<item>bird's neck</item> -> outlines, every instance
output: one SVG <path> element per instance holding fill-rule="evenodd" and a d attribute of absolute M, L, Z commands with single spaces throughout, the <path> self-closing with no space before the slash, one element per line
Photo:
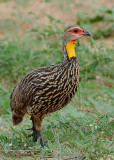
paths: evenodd
<path fill-rule="evenodd" d="M 69 41 L 65 44 L 63 41 L 63 51 L 64 55 L 63 60 L 65 60 L 68 59 L 66 60 L 73 58 L 71 57 L 76 57 L 75 48 L 75 44 L 77 40 L 71 40 L 73 41 Z"/>

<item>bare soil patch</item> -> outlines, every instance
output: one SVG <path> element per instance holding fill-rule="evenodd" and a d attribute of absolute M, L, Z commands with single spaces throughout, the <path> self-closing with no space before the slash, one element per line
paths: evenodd
<path fill-rule="evenodd" d="M 22 36 L 21 31 L 23 29 L 29 29 L 38 26 L 42 26 L 42 28 L 45 24 L 49 24 L 49 18 L 45 15 L 47 14 L 52 15 L 55 19 L 59 19 L 63 21 L 67 25 L 75 24 L 77 20 L 77 14 L 82 13 L 91 17 L 95 15 L 100 7 L 102 6 L 110 8 L 113 6 L 113 0 L 107 0 L 109 1 L 103 0 L 98 0 L 90 1 L 91 0 L 84 1 L 86 0 L 79 1 L 81 0 L 74 1 L 70 1 L 68 6 L 67 1 L 51 1 L 47 3 L 45 1 L 39 0 L 29 0 L 27 3 L 17 2 L 14 0 L 8 0 L 10 1 L 2 2 L 0 4 L 0 20 L 9 19 L 13 19 L 17 25 L 11 27 L 15 27 L 13 29 L 14 31 L 17 27 L 18 29 L 19 35 Z M 110 47 L 113 43 L 112 38 L 107 38 L 109 39 L 104 39 L 103 41 L 106 45 Z M 6 32 L 4 32 L 1 28 L 0 31 L 0 38 L 4 38 L 6 36 Z M 93 28 L 93 32 L 96 28 L 99 28 L 99 24 Z M 103 25 L 103 23 L 100 25 L 102 29 Z M 35 18 L 33 17 L 36 17 L 33 23 L 32 19 L 34 19 Z M 11 36 L 10 34 L 7 36 Z M 100 39 L 99 42 L 101 41 Z"/>

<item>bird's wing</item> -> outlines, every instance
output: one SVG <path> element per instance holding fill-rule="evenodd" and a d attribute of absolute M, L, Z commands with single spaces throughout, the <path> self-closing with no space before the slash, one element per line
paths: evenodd
<path fill-rule="evenodd" d="M 11 109 L 16 108 L 23 108 L 23 107 L 28 105 L 32 103 L 33 99 L 35 94 L 42 91 L 48 87 L 53 85 L 52 84 L 51 81 L 55 82 L 54 81 L 58 74 L 56 73 L 61 71 L 59 71 L 61 67 L 60 65 L 49 65 L 51 66 L 42 67 L 34 70 L 26 74 L 17 84 L 15 88 L 14 88 L 10 97 L 11 102 L 10 103 Z"/>

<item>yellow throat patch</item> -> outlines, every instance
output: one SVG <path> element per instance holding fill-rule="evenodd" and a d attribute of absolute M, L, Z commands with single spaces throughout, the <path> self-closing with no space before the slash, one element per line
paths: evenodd
<path fill-rule="evenodd" d="M 76 57 L 75 50 L 75 45 L 76 41 L 69 41 L 68 43 L 67 41 L 66 48 L 66 49 L 69 59 L 72 57 Z"/>

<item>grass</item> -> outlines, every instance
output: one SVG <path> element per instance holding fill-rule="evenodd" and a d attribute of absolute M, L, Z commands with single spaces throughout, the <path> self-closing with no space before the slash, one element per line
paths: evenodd
<path fill-rule="evenodd" d="M 77 93 L 70 103 L 64 108 L 56 112 L 45 117 L 43 124 L 43 134 L 46 146 L 43 150 L 38 142 L 34 144 L 31 138 L 27 138 L 31 131 L 26 131 L 26 129 L 31 127 L 31 123 L 28 115 L 26 115 L 23 122 L 19 125 L 15 127 L 12 124 L 9 97 L 14 86 L 16 85 L 17 81 L 29 71 L 35 68 L 47 65 L 60 63 L 62 58 L 61 48 L 62 32 L 65 26 L 64 22 L 58 19 L 57 20 L 51 15 L 46 15 L 50 21 L 48 25 L 46 25 L 40 29 L 37 29 L 37 26 L 28 31 L 23 30 L 23 36 L 21 37 L 15 33 L 15 35 L 10 38 L 7 37 L 0 40 L 0 149 L 1 153 L 0 156 L 3 160 L 10 159 L 29 159 L 33 158 L 35 160 L 45 156 L 48 157 L 52 156 L 53 158 L 60 159 L 85 159 L 89 160 L 100 159 L 113 159 L 113 114 L 114 110 L 113 107 L 114 103 L 113 98 L 114 98 L 113 81 L 113 57 L 114 53 L 113 48 L 109 48 L 105 45 L 101 43 L 97 44 L 95 39 L 105 38 L 104 33 L 97 30 L 95 35 L 100 35 L 95 37 L 88 39 L 88 45 L 81 44 L 81 39 L 76 46 L 76 52 L 80 65 L 80 85 Z M 99 21 L 98 12 L 93 19 L 91 18 L 86 21 L 83 21 L 83 16 L 79 17 L 78 23 L 89 28 L 94 26 L 95 21 Z M 9 29 L 12 29 L 14 22 L 9 20 L 0 21 L 2 30 L 7 33 L 8 24 L 10 24 Z M 100 22 L 105 20 L 105 14 L 112 14 L 113 10 L 106 9 L 102 14 L 103 18 L 100 18 Z M 106 18 L 106 21 L 112 26 L 112 20 Z"/>

